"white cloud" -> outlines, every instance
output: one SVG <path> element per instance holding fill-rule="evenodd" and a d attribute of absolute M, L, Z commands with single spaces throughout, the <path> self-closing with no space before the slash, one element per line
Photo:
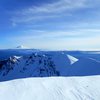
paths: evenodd
<path fill-rule="evenodd" d="M 99 35 L 100 30 L 98 29 L 81 29 L 81 30 L 67 31 L 59 31 L 49 32 L 44 30 L 40 31 L 42 30 L 30 30 L 30 32 L 25 32 L 28 33 L 21 36 L 15 36 L 8 38 L 10 41 L 14 41 L 18 44 L 24 44 L 28 46 L 29 47 L 48 49 L 65 49 L 80 50 L 99 50 L 100 48 L 99 43 L 100 45 L 100 33 Z M 94 33 L 95 34 L 91 34 L 92 30 Z M 36 35 L 33 34 L 35 33 Z"/>
<path fill-rule="evenodd" d="M 95 22 L 95 20 L 92 21 L 94 21 L 93 23 L 89 21 L 89 22 L 79 20 L 81 21 L 79 22 L 74 23 L 73 21 L 74 25 L 65 23 L 65 26 L 64 26 L 60 24 L 59 26 L 61 27 L 65 27 L 66 30 L 51 31 L 47 31 L 43 30 L 44 31 L 38 30 L 28 30 L 28 28 L 25 32 L 25 35 L 23 32 L 23 34 L 16 38 L 16 36 L 11 39 L 12 40 L 13 40 L 20 43 L 21 44 L 27 44 L 27 46 L 32 47 L 32 46 L 36 48 L 46 48 L 51 49 L 49 48 L 58 49 L 67 49 L 65 48 L 74 49 L 100 49 L 99 45 L 100 41 L 100 29 L 92 28 L 93 27 L 99 25 L 100 25 L 99 23 Z M 56 18 L 64 15 L 71 16 L 71 12 L 78 10 L 76 9 L 81 9 L 89 7 L 91 7 L 91 2 L 89 2 L 93 0 L 58 0 L 58 2 L 51 3 L 49 4 L 45 4 L 38 6 L 33 6 L 23 9 L 19 11 L 15 12 L 13 18 L 11 19 L 12 21 L 12 25 L 15 26 L 18 24 L 23 23 L 29 24 L 29 22 L 33 23 L 36 21 L 43 20 L 50 18 Z M 70 27 L 69 32 L 66 28 Z M 95 2 L 99 2 L 100 1 L 96 0 Z M 51 26 L 53 24 L 52 22 Z M 94 4 L 93 2 L 92 5 Z M 24 34 L 24 37 L 23 35 Z"/>
<path fill-rule="evenodd" d="M 35 13 L 55 13 L 64 11 L 74 9 L 86 7 L 86 0 L 76 0 L 78 1 L 74 0 L 58 0 L 58 2 L 55 2 L 50 4 L 46 4 L 39 6 L 34 6 L 27 9 L 24 9 L 23 12 L 24 16 L 26 14 L 32 13 L 30 14 Z"/>
<path fill-rule="evenodd" d="M 27 40 L 31 39 L 29 40 L 36 39 L 38 40 L 39 39 L 57 39 L 55 40 L 60 39 L 69 39 L 67 38 L 71 39 L 86 38 L 90 37 L 88 38 L 97 37 L 95 36 L 100 37 L 100 29 L 94 29 L 96 28 L 92 29 L 88 29 L 90 28 L 85 29 L 83 28 L 84 29 L 78 28 L 80 29 L 75 28 L 77 29 L 69 30 L 54 30 L 56 31 L 52 30 L 54 31 L 46 30 L 38 30 L 32 29 L 26 30 L 19 32 L 22 33 L 16 36 L 13 35 L 11 38 L 15 39 L 13 40 L 19 39 L 20 40 L 27 39 L 25 40 L 29 39 Z"/>
<path fill-rule="evenodd" d="M 13 23 L 19 24 L 17 23 L 23 23 L 32 21 L 36 21 L 48 18 L 52 18 L 57 17 L 62 15 L 58 13 L 62 13 L 69 16 L 71 11 L 72 11 L 82 8 L 89 7 L 87 6 L 87 2 L 86 2 L 87 0 L 76 0 L 78 1 L 74 0 L 58 0 L 57 2 L 49 3 L 50 4 L 45 4 L 38 6 L 33 6 L 26 8 L 23 9 L 19 11 L 14 12 L 14 15 L 11 20 L 12 20 L 12 24 Z"/>

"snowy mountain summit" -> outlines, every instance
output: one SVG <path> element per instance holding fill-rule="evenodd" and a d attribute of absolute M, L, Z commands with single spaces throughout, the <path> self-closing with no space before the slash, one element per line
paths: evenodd
<path fill-rule="evenodd" d="M 22 45 L 20 45 L 15 48 L 20 49 L 26 49 L 28 48 Z"/>

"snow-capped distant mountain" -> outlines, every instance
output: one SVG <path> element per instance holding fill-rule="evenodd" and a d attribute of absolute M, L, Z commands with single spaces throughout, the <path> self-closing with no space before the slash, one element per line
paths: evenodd
<path fill-rule="evenodd" d="M 28 49 L 28 48 L 22 45 L 15 47 L 18 49 Z"/>
<path fill-rule="evenodd" d="M 38 52 L 34 52 L 31 54 L 23 56 L 12 56 L 8 58 L 5 60 L 0 61 L 0 81 L 2 81 L 14 79 L 20 78 L 33 77 L 40 77 L 57 76 L 82 76 L 95 75 L 99 75 L 100 73 L 100 62 L 96 60 L 88 58 L 81 57 L 77 58 L 73 56 L 68 54 L 65 52 L 60 51 L 54 52 L 45 52 L 42 51 Z"/>

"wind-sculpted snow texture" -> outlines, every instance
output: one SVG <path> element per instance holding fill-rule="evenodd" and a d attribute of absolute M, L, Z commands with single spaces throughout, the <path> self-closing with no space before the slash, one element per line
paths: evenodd
<path fill-rule="evenodd" d="M 100 100 L 100 76 L 89 76 L 87 77 L 56 77 L 50 78 L 31 78 L 21 79 L 10 81 L 4 82 L 0 82 L 0 100 Z"/>
<path fill-rule="evenodd" d="M 34 52 L 31 50 L 21 50 L 22 54 L 20 53 L 19 57 L 18 55 L 19 53 L 18 51 L 20 50 L 12 50 L 13 54 L 14 56 L 10 55 L 12 56 L 7 57 L 7 58 L 0 61 L 0 81 L 4 81 L 21 78 L 36 77 L 42 77 L 59 76 L 83 76 L 96 75 L 100 75 L 100 63 L 99 54 L 95 53 L 95 55 L 90 52 L 78 52 L 72 51 L 74 52 L 62 51 L 51 51 L 53 52 L 47 51 L 34 51 Z M 9 54 L 10 53 L 7 51 L 5 51 L 9 53 L 6 54 Z M 16 55 L 14 55 L 15 52 Z M 24 55 L 23 53 L 24 51 Z M 25 53 L 26 51 L 26 55 Z M 96 57 L 97 55 L 97 59 Z"/>

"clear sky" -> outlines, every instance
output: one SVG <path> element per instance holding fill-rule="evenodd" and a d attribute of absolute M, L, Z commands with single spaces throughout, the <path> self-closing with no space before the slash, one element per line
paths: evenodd
<path fill-rule="evenodd" d="M 77 50 L 100 50 L 100 0 L 0 0 L 0 48 L 13 48 L 18 46 L 19 45 L 23 45 L 30 48 L 49 49 L 56 49 Z"/>

